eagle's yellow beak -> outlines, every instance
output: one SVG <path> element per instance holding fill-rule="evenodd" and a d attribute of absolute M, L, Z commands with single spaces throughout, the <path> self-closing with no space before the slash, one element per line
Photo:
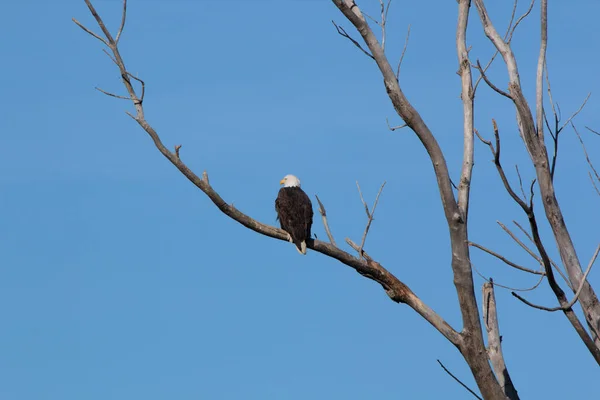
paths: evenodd
<path fill-rule="evenodd" d="M 283 185 L 285 182 L 285 178 L 280 181 L 280 185 Z"/>

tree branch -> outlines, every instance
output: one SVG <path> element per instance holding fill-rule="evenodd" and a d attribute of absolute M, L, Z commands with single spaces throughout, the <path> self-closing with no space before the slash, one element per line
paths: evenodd
<path fill-rule="evenodd" d="M 542 143 L 544 139 L 543 126 L 543 115 L 544 111 L 543 102 L 543 82 L 544 68 L 546 64 L 546 53 L 548 37 L 547 30 L 547 0 L 541 0 L 541 29 L 540 50 L 538 60 L 536 79 L 536 109 L 537 129 L 537 133 Z"/>
<path fill-rule="evenodd" d="M 439 359 L 437 361 L 446 373 L 450 376 L 464 388 L 476 398 L 480 400 L 484 400 L 478 395 L 464 383 L 448 370 L 442 363 Z"/>
<path fill-rule="evenodd" d="M 459 74 L 461 78 L 461 97 L 463 105 L 463 158 L 461 172 L 458 189 L 458 208 L 466 224 L 468 220 L 469 202 L 472 176 L 472 172 L 474 161 L 474 93 L 471 70 L 468 51 L 466 41 L 469 11 L 469 2 L 463 2 L 459 4 L 458 20 L 456 32 L 456 41 L 457 55 L 459 66 Z"/>
<path fill-rule="evenodd" d="M 122 81 L 130 95 L 136 111 L 135 115 L 127 112 L 151 138 L 159 152 L 173 164 L 187 179 L 208 196 L 218 209 L 232 219 L 249 229 L 266 236 L 284 241 L 288 241 L 288 234 L 281 229 L 261 223 L 245 214 L 223 200 L 210 184 L 206 170 L 200 178 L 179 157 L 178 147 L 174 152 L 169 151 L 162 142 L 157 132 L 145 119 L 143 104 L 131 84 L 130 77 L 139 80 L 131 75 L 127 70 L 118 49 L 118 45 L 106 28 L 102 20 L 93 7 L 90 0 L 84 0 L 104 33 L 115 60 L 121 72 Z M 333 245 L 317 240 L 309 239 L 306 247 L 335 259 L 352 268 L 362 275 L 380 284 L 393 302 L 406 304 L 418 313 L 431 324 L 445 337 L 457 347 L 461 346 L 462 338 L 458 332 L 429 307 L 406 285 L 388 271 L 380 264 L 371 260 L 365 260 L 355 257 Z"/>
<path fill-rule="evenodd" d="M 455 198 L 451 183 L 447 163 L 439 144 L 419 113 L 408 100 L 402 90 L 391 66 L 374 34 L 368 25 L 360 9 L 353 0 L 332 0 L 341 13 L 351 22 L 362 37 L 374 58 L 383 78 L 385 89 L 395 110 L 402 119 L 415 133 L 427 151 L 434 170 L 443 208 L 450 234 L 453 275 L 463 323 L 463 343 L 458 347 L 467 362 L 484 398 L 501 399 L 504 395 L 494 376 L 488 361 L 483 353 L 484 345 L 480 316 L 475 294 L 472 269 L 469 258 L 468 233 L 465 221 Z M 469 9 L 470 0 L 459 0 L 459 14 Z"/>
<path fill-rule="evenodd" d="M 515 57 L 510 45 L 501 38 L 492 23 L 485 7 L 483 0 L 474 0 L 485 34 L 501 54 L 506 65 L 509 78 L 509 91 L 512 97 L 516 112 L 520 135 L 523 139 L 531 160 L 535 168 L 545 214 L 553 233 L 563 264 L 567 271 L 572 287 L 579 287 L 583 277 L 583 271 L 557 199 L 550 171 L 547 150 L 542 137 L 538 134 L 531 110 L 523 93 Z M 600 327 L 600 302 L 590 284 L 584 281 L 583 288 L 580 297 L 580 304 L 589 327 L 595 333 Z M 600 365 L 600 337 L 594 334 L 594 349 L 590 348 L 583 334 L 579 332 L 575 314 L 565 314 L 572 323 L 594 356 L 596 360 Z M 547 0 L 543 0 L 544 2 L 541 8 L 541 19 L 542 25 L 547 23 Z M 561 304 L 567 303 L 564 295 L 553 289 Z M 547 270 L 548 282 L 551 283 L 550 275 Z"/>
<path fill-rule="evenodd" d="M 333 246 L 337 246 L 329 227 L 326 211 L 324 206 L 317 195 L 315 195 L 319 205 L 319 212 L 322 218 L 322 221 L 328 237 L 330 242 Z"/>
<path fill-rule="evenodd" d="M 483 295 L 483 312 L 484 324 L 486 328 L 488 339 L 487 353 L 494 370 L 499 383 L 506 395 L 510 399 L 517 399 L 519 397 L 508 372 L 503 355 L 499 327 L 493 281 L 485 282 L 482 289 Z"/>
<path fill-rule="evenodd" d="M 399 61 L 397 66 L 396 77 L 399 81 L 399 75 L 401 70 L 401 66 L 406 52 L 409 40 L 410 34 L 411 26 L 409 23 L 408 27 L 404 45 Z"/>
<path fill-rule="evenodd" d="M 374 218 L 374 214 L 379 200 L 380 195 L 386 183 L 385 180 L 379 190 L 372 208 L 370 211 L 363 197 L 358 181 L 356 182 L 360 197 L 368 217 L 368 221 L 364 230 L 360 246 L 358 251 L 359 257 L 363 257 L 363 250 L 366 239 L 372 222 Z"/>
<path fill-rule="evenodd" d="M 544 276 L 546 272 L 533 270 L 519 265 L 507 259 L 503 256 L 483 246 L 473 242 L 469 242 L 469 246 L 475 247 L 497 258 L 502 261 L 506 264 L 516 269 L 536 275 L 540 275 Z"/>
<path fill-rule="evenodd" d="M 336 29 L 338 33 L 339 34 L 349 40 L 357 47 L 366 55 L 372 59 L 374 59 L 373 55 L 371 54 L 367 51 L 354 39 L 346 32 L 344 28 L 338 25 L 332 20 L 332 22 Z"/>
<path fill-rule="evenodd" d="M 583 281 L 585 281 L 600 251 L 600 244 L 596 249 L 594 254 L 592 257 L 584 274 L 584 279 L 579 287 L 576 292 L 572 300 L 565 304 L 561 304 L 560 306 L 551 308 L 542 306 L 536 305 L 528 301 L 517 294 L 513 292 L 512 294 L 520 300 L 526 304 L 534 308 L 546 311 L 552 312 L 561 310 L 564 311 L 572 308 L 578 299 L 580 294 L 583 287 Z"/>

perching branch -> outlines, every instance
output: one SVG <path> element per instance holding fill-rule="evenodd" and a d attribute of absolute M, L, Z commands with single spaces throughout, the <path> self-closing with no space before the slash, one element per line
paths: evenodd
<path fill-rule="evenodd" d="M 129 73 L 119 52 L 118 45 L 91 4 L 90 0 L 84 0 L 107 39 L 102 41 L 107 44 L 113 53 L 114 59 L 121 72 L 122 81 L 131 97 L 132 102 L 136 110 L 135 114 L 127 112 L 151 138 L 159 152 L 173 164 L 187 179 L 208 196 L 221 212 L 242 225 L 260 234 L 283 241 L 288 241 L 288 234 L 281 229 L 261 223 L 248 216 L 223 200 L 210 184 L 206 171 L 199 177 L 180 159 L 178 146 L 173 153 L 165 147 L 156 131 L 145 119 L 143 103 L 133 87 L 130 78 L 138 80 Z M 331 244 L 312 239 L 307 242 L 307 247 L 315 251 L 335 259 L 352 268 L 362 275 L 380 284 L 384 289 L 386 293 L 394 302 L 406 304 L 414 310 L 437 329 L 443 336 L 456 346 L 460 346 L 462 342 L 460 334 L 430 308 L 407 286 L 377 262 L 370 260 L 365 260 L 355 257 Z M 94 36 L 87 28 L 76 22 L 87 32 Z"/>

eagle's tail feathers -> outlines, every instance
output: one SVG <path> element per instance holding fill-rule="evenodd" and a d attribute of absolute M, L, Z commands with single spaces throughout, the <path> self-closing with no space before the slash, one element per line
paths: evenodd
<path fill-rule="evenodd" d="M 301 254 L 306 255 L 306 241 L 302 241 L 298 247 L 297 245 L 297 249 Z"/>

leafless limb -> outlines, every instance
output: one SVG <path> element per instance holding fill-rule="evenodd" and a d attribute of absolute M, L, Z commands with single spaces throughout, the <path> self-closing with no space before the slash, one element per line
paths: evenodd
<path fill-rule="evenodd" d="M 372 21 L 381 28 L 382 32 L 381 45 L 383 51 L 385 51 L 386 33 L 386 29 L 387 17 L 389 10 L 390 5 L 392 0 L 387 0 L 387 8 L 383 0 L 379 0 L 380 6 L 380 14 L 381 22 L 380 22 L 365 12 L 363 10 L 362 14 Z"/>
<path fill-rule="evenodd" d="M 506 34 L 505 37 L 505 41 L 506 43 L 510 43 L 512 39 L 512 37 L 515 31 L 518 26 L 531 12 L 533 8 L 535 1 L 536 0 L 531 0 L 528 10 L 522 15 L 518 18 L 508 37 L 508 39 L 506 39 Z"/>
<path fill-rule="evenodd" d="M 522 194 L 523 196 L 524 201 L 527 201 L 527 197 L 524 191 L 522 181 L 521 175 L 517 164 L 515 167 L 519 182 L 519 186 Z"/>
<path fill-rule="evenodd" d="M 502 340 L 500 335 L 496 303 L 494 289 L 494 282 L 491 280 L 484 284 L 482 289 L 483 301 L 483 317 L 488 339 L 487 353 L 500 385 L 509 399 L 518 399 L 519 397 L 510 377 L 503 355 L 502 348 Z"/>
<path fill-rule="evenodd" d="M 579 140 L 581 145 L 587 162 L 597 181 L 600 182 L 600 176 L 594 166 L 590 158 L 585 145 L 581 137 L 581 136 L 573 123 L 571 123 L 571 125 Z M 600 195 L 600 191 L 597 186 L 595 181 L 590 172 L 589 174 L 593 185 L 597 193 Z"/>
<path fill-rule="evenodd" d="M 345 240 L 347 244 L 351 247 L 356 251 L 360 253 L 361 252 L 360 247 L 359 245 L 353 242 L 350 238 L 346 238 Z M 372 261 L 373 259 L 366 251 L 362 250 L 362 254 L 367 261 Z"/>
<path fill-rule="evenodd" d="M 599 136 L 600 136 L 600 132 L 597 131 L 587 126 L 584 127 L 589 130 L 591 132 Z"/>
<path fill-rule="evenodd" d="M 512 100 L 512 96 L 508 93 L 500 89 L 491 82 L 487 77 L 485 73 L 485 71 L 481 66 L 479 60 L 477 60 L 477 62 L 475 66 L 478 70 L 479 71 L 481 76 L 489 87 L 499 94 Z"/>
<path fill-rule="evenodd" d="M 95 89 L 106 95 L 120 99 L 129 100 L 131 100 L 131 98 L 129 97 L 118 95 L 108 92 L 98 87 L 95 87 Z"/>
<path fill-rule="evenodd" d="M 578 299 L 582 289 L 584 285 L 583 283 L 586 279 L 600 251 L 600 244 L 596 249 L 592 257 L 584 274 L 584 277 L 572 300 L 565 304 L 561 304 L 560 306 L 551 308 L 542 306 L 536 305 L 528 301 L 517 294 L 513 292 L 512 295 L 531 307 L 542 310 L 552 312 L 562 310 L 560 311 L 565 311 L 571 309 Z"/>
<path fill-rule="evenodd" d="M 483 280 L 489 283 L 489 282 L 493 282 L 495 286 L 505 289 L 517 292 L 523 292 L 532 291 L 539 287 L 545 276 L 545 274 L 539 277 L 539 278 L 536 283 L 532 286 L 525 288 L 515 288 L 510 286 L 499 284 L 491 279 L 493 278 L 488 278 L 481 273 L 476 267 L 474 264 L 472 264 L 475 271 Z"/>
<path fill-rule="evenodd" d="M 449 375 L 464 388 L 469 392 L 476 398 L 480 400 L 484 400 L 478 395 L 464 383 L 449 371 L 442 363 L 439 359 L 437 361 L 444 371 Z"/>
<path fill-rule="evenodd" d="M 106 49 L 102 49 L 102 51 L 112 60 L 114 64 L 118 66 L 118 63 L 114 58 Z"/>
<path fill-rule="evenodd" d="M 511 231 L 503 224 L 501 222 L 497 221 L 499 225 L 509 236 L 536 260 L 539 264 L 543 266 L 543 262 L 541 258 L 530 249 Z M 558 264 L 548 257 L 549 261 L 552 266 L 559 274 L 568 286 L 572 289 L 570 282 L 561 269 Z M 520 224 L 513 220 L 513 222 L 525 235 L 531 242 L 535 247 L 535 242 L 531 235 L 523 228 Z"/>
<path fill-rule="evenodd" d="M 492 120 L 494 129 L 495 143 L 495 147 L 491 142 L 482 138 L 476 130 L 476 134 L 483 143 L 487 144 L 494 156 L 494 162 L 506 190 L 513 199 L 522 209 L 528 218 L 532 231 L 537 231 L 537 223 L 533 208 L 533 187 L 535 180 L 530 187 L 530 195 L 529 204 L 519 198 L 512 188 L 505 174 L 500 161 L 500 143 L 499 131 L 495 120 Z M 546 274 L 549 274 L 548 269 L 552 270 L 552 263 L 541 241 L 541 237 L 537 241 L 534 233 L 532 240 L 541 255 L 538 256 L 513 234 L 505 225 L 498 221 L 498 223 L 504 231 L 510 235 L 513 239 L 546 269 Z M 557 267 L 558 271 L 565 280 L 568 280 Z M 552 279 L 554 279 L 552 274 Z"/>
<path fill-rule="evenodd" d="M 527 230 L 522 227 L 517 221 L 513 220 L 512 222 L 516 225 L 529 240 L 533 243 L 533 239 Z"/>
<path fill-rule="evenodd" d="M 128 1 L 123 1 L 123 6 L 121 23 L 115 39 L 115 43 L 118 43 L 124 28 L 126 20 L 127 2 Z"/>
<path fill-rule="evenodd" d="M 457 203 L 461 217 L 467 224 L 469 208 L 470 191 L 474 161 L 474 95 L 471 65 L 469 58 L 469 48 L 467 48 L 467 31 L 469 11 L 469 2 L 459 2 L 459 12 L 456 31 L 456 44 L 457 56 L 459 67 L 458 73 L 461 79 L 461 97 L 463 108 L 463 156 L 457 196 Z"/>
<path fill-rule="evenodd" d="M 561 130 L 567 126 L 583 109 L 587 103 L 591 95 L 591 91 L 586 97 L 580 106 L 565 122 L 560 128 L 560 130 Z"/>
<path fill-rule="evenodd" d="M 331 244 L 335 246 L 337 246 L 329 227 L 327 217 L 326 211 L 324 206 L 317 195 L 315 195 L 319 205 L 319 212 L 322 218 L 322 221 L 328 237 Z"/>
<path fill-rule="evenodd" d="M 354 39 L 346 32 L 344 28 L 338 25 L 332 20 L 332 22 L 336 29 L 338 33 L 339 34 L 349 40 L 365 54 L 372 59 L 375 60 L 374 56 L 371 54 L 366 50 Z"/>
<path fill-rule="evenodd" d="M 503 168 L 500 161 L 501 148 L 501 144 L 499 134 L 499 130 L 496 121 L 492 119 L 495 141 L 495 147 L 490 141 L 486 140 L 476 131 L 478 138 L 485 144 L 489 147 L 491 152 L 494 157 L 494 163 L 503 183 L 506 190 L 516 203 L 520 205 L 523 210 L 527 213 L 528 211 L 528 207 L 526 203 L 515 193 L 510 184 L 507 178 Z"/>
<path fill-rule="evenodd" d="M 506 264 L 516 269 L 533 274 L 540 275 L 544 276 L 546 272 L 538 271 L 521 266 L 509 260 L 503 256 L 479 244 L 473 242 L 469 242 L 469 246 L 475 247 L 497 258 L 502 261 Z"/>
<path fill-rule="evenodd" d="M 72 18 L 72 21 L 76 24 L 83 30 L 95 38 L 99 40 L 107 46 L 110 47 L 109 43 L 104 39 L 84 26 L 79 21 L 74 18 Z"/>
<path fill-rule="evenodd" d="M 179 160 L 180 158 L 180 150 L 182 146 L 183 145 L 176 145 L 175 148 L 175 155 Z"/>
<path fill-rule="evenodd" d="M 566 276 L 565 276 L 560 267 L 557 263 L 550 258 L 550 262 L 551 264 L 564 280 L 567 285 L 571 288 L 570 283 L 570 282 Z M 512 222 L 519 228 L 524 235 L 528 238 L 531 243 L 535 245 L 535 243 L 533 239 L 527 230 L 516 221 L 514 219 Z M 540 263 L 541 265 L 541 260 Z"/>
<path fill-rule="evenodd" d="M 388 118 L 386 118 L 386 122 L 389 130 L 393 131 L 401 129 L 407 126 L 407 124 L 400 125 L 392 127 L 393 126 L 390 126 Z"/>
<path fill-rule="evenodd" d="M 358 181 L 356 182 L 360 197 L 365 209 L 368 219 L 362 238 L 358 253 L 359 253 L 359 257 L 363 256 L 363 250 L 367 235 L 369 231 L 372 222 L 374 218 L 374 214 L 382 191 L 386 183 L 385 180 L 379 190 L 372 208 L 369 212 L 369 208 L 363 197 Z"/>
<path fill-rule="evenodd" d="M 511 14 L 511 15 L 504 38 L 505 42 L 508 38 L 508 36 L 511 31 L 512 25 L 513 24 L 516 13 L 518 2 L 518 0 L 515 0 L 513 3 L 513 8 Z"/>
<path fill-rule="evenodd" d="M 547 0 L 541 0 L 541 29 L 540 50 L 538 60 L 536 79 L 536 109 L 537 133 L 542 143 L 544 138 L 543 119 L 543 114 L 544 110 L 543 101 L 543 82 L 544 70 L 546 63 L 546 55 L 548 38 L 547 29 Z"/>
<path fill-rule="evenodd" d="M 553 140 L 553 146 L 554 148 L 550 171 L 551 176 L 552 180 L 554 177 L 557 159 L 559 135 L 568 124 L 582 111 L 590 97 L 592 93 L 588 93 L 588 94 L 581 105 L 567 120 L 563 125 L 559 127 L 559 125 L 561 118 L 560 113 L 554 108 L 554 104 L 552 100 L 549 80 L 547 78 L 548 92 L 550 97 L 551 103 L 553 109 L 554 121 L 554 132 L 553 132 L 544 112 L 544 118 L 548 129 L 550 133 Z"/>
<path fill-rule="evenodd" d="M 410 34 L 411 26 L 410 24 L 408 25 L 407 34 L 405 39 L 405 43 L 397 66 L 396 77 L 396 79 L 399 79 L 399 75 L 400 73 L 401 67 L 407 48 L 409 40 Z"/>
<path fill-rule="evenodd" d="M 121 74 L 122 82 L 131 96 L 132 102 L 136 110 L 135 114 L 127 112 L 149 136 L 160 153 L 172 163 L 188 180 L 204 193 L 222 213 L 249 229 L 266 236 L 283 241 L 288 241 L 288 234 L 281 229 L 264 224 L 241 212 L 231 204 L 227 203 L 209 183 L 208 175 L 205 170 L 200 177 L 196 174 L 178 157 L 176 152 L 171 152 L 163 143 L 155 129 L 148 123 L 145 117 L 143 104 L 133 87 L 131 78 L 136 79 L 127 70 L 124 62 L 119 52 L 118 46 L 89 0 L 84 0 L 105 36 Z M 393 302 L 406 304 L 419 314 L 440 332 L 447 339 L 453 344 L 458 347 L 462 346 L 463 337 L 440 316 L 428 306 L 406 285 L 376 261 L 357 258 L 329 243 L 311 239 L 307 242 L 307 247 L 339 261 L 355 270 L 360 274 L 380 284 Z"/>
<path fill-rule="evenodd" d="M 563 214 L 557 199 L 555 190 L 550 173 L 546 146 L 537 133 L 536 122 L 523 92 L 515 56 L 509 43 L 505 42 L 498 33 L 489 16 L 483 0 L 473 0 L 485 33 L 488 38 L 500 53 L 505 63 L 509 79 L 509 91 L 511 95 L 517 116 L 519 131 L 536 172 L 543 206 L 553 234 L 563 263 L 568 273 L 569 279 L 574 287 L 579 287 L 583 276 L 583 271 L 571 237 L 565 223 Z M 600 317 L 600 303 L 593 289 L 589 283 L 585 282 L 580 297 L 580 302 L 586 322 L 593 329 L 599 325 Z M 550 286 L 561 305 L 568 303 L 562 289 L 556 284 L 548 258 L 540 239 L 535 218 L 529 218 L 533 238 L 542 257 Z M 579 320 L 575 313 L 570 309 L 563 312 L 576 331 L 596 361 L 600 365 L 600 338 L 596 336 L 592 339 Z M 544 25 L 547 20 L 547 6 L 543 5 L 541 9 L 541 20 Z M 547 5 L 547 0 L 543 0 Z"/>

